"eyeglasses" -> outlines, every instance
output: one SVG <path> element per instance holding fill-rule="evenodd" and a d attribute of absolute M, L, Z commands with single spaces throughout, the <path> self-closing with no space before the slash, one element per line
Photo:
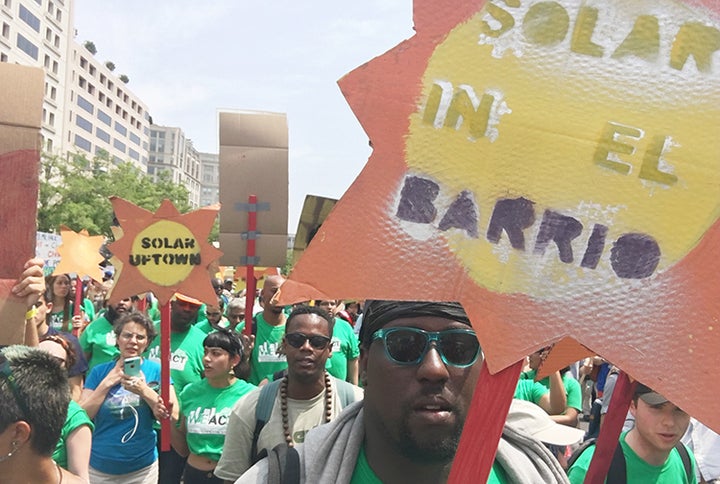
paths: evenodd
<path fill-rule="evenodd" d="M 315 335 L 309 336 L 298 332 L 296 333 L 289 333 L 285 335 L 286 342 L 295 348 L 301 348 L 307 340 L 310 344 L 313 349 L 324 350 L 331 341 L 331 339 L 327 337 L 319 335 Z"/>
<path fill-rule="evenodd" d="M 21 396 L 17 387 L 15 378 L 12 372 L 9 362 L 4 354 L 0 353 L 0 375 L 7 381 L 16 402 L 18 406 L 26 418 L 31 414 L 24 400 Z"/>
<path fill-rule="evenodd" d="M 475 364 L 481 352 L 480 346 L 474 331 L 470 329 L 451 329 L 438 332 L 428 332 L 417 328 L 405 327 L 382 328 L 373 334 L 372 340 L 382 339 L 384 343 L 386 356 L 393 362 L 400 365 L 417 365 L 422 361 L 429 350 L 431 342 L 435 342 L 435 346 L 445 364 L 454 367 L 465 368 Z"/>
<path fill-rule="evenodd" d="M 121 338 L 125 340 L 129 341 L 134 337 L 137 341 L 141 343 L 145 341 L 146 341 L 147 337 L 148 336 L 134 333 L 126 332 L 122 332 L 120 335 Z"/>

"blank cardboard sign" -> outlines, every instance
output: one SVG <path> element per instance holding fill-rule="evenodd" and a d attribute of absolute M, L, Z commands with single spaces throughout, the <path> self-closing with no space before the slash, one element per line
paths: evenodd
<path fill-rule="evenodd" d="M 465 306 L 481 341 L 491 374 L 509 367 L 539 347 L 564 339 L 565 355 L 581 355 L 586 347 L 623 368 L 632 377 L 652 387 L 715 430 L 720 432 L 720 400 L 708 389 L 716 386 L 713 368 L 720 366 L 720 166 L 720 67 L 718 60 L 720 3 L 670 0 L 521 2 L 445 0 L 416 0 L 414 6 L 415 36 L 342 78 L 340 87 L 375 147 L 367 165 L 334 209 L 298 263 L 282 291 L 282 301 L 308 300 L 321 293 L 346 298 L 459 300 Z M 358 277 L 324 269 L 326 260 L 343 260 L 363 269 Z"/>
<path fill-rule="evenodd" d="M 224 254 L 220 262 L 222 265 L 237 266 L 244 265 L 243 258 L 247 253 L 248 211 L 248 197 L 252 194 L 258 197 L 256 255 L 261 258 L 252 265 L 281 266 L 285 264 L 287 249 L 288 191 L 288 141 L 287 120 L 284 114 L 249 111 L 219 112 L 220 148 L 220 244 Z M 282 238 L 282 245 L 276 242 Z"/>

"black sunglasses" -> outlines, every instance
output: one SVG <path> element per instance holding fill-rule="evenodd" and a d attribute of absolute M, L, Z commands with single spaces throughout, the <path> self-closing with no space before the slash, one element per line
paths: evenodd
<path fill-rule="evenodd" d="M 4 354 L 0 353 L 0 376 L 4 378 L 8 383 L 17 404 L 20 409 L 27 418 L 31 414 L 24 400 L 20 394 L 16 384 L 15 376 L 13 374 L 9 362 Z"/>
<path fill-rule="evenodd" d="M 477 360 L 481 352 L 479 343 L 474 331 L 470 329 L 451 329 L 438 332 L 428 332 L 417 328 L 407 327 L 393 327 L 380 329 L 373 334 L 372 339 L 381 339 L 384 343 L 386 356 L 395 363 L 401 365 L 417 365 L 423 360 L 433 341 L 443 361 L 446 365 L 463 368 L 473 365 Z"/>
<path fill-rule="evenodd" d="M 288 344 L 295 348 L 301 348 L 307 340 L 310 344 L 314 349 L 324 350 L 331 341 L 331 339 L 327 337 L 319 335 L 314 335 L 310 336 L 297 332 L 294 333 L 289 333 L 285 335 L 285 339 Z"/>

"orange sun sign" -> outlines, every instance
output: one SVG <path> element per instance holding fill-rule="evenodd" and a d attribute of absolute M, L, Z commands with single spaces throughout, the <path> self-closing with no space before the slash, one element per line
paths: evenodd
<path fill-rule="evenodd" d="M 162 305 L 168 302 L 177 291 L 202 301 L 213 302 L 216 298 L 207 269 L 222 253 L 210 244 L 207 239 L 217 214 L 217 209 L 203 209 L 181 215 L 169 200 L 164 200 L 155 214 L 114 196 L 111 200 L 117 218 L 120 222 L 123 235 L 108 247 L 122 265 L 119 278 L 112 291 L 111 301 L 116 301 L 125 297 L 149 291 L 154 293 Z"/>
<path fill-rule="evenodd" d="M 102 281 L 102 274 L 100 268 L 100 264 L 104 259 L 100 252 L 100 248 L 104 242 L 104 236 L 90 236 L 86 229 L 77 233 L 64 226 L 60 230 L 62 238 L 62 244 L 57 248 L 61 258 L 60 262 L 54 270 L 53 274 L 76 273 L 81 277 L 87 276 L 97 281 Z"/>
<path fill-rule="evenodd" d="M 372 141 L 373 152 L 367 165 L 327 219 L 283 287 L 282 301 L 308 300 L 323 294 L 338 298 L 459 300 L 466 308 L 484 350 L 490 372 L 496 374 L 544 345 L 565 339 L 567 354 L 580 354 L 588 348 L 660 392 L 715 430 L 720 431 L 720 401 L 707 389 L 715 386 L 713 367 L 720 365 L 720 221 L 720 4 L 711 1 L 645 0 L 626 1 L 414 0 L 415 36 L 352 72 L 339 82 L 343 92 Z M 363 271 L 352 278 L 341 271 L 325 271 L 324 260 L 350 260 Z"/>

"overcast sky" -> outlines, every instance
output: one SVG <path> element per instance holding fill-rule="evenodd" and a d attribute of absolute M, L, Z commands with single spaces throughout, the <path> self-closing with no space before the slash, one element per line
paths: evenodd
<path fill-rule="evenodd" d="M 412 34 L 412 0 L 372 0 L 354 1 L 332 0 L 214 0 L 203 2 L 184 0 L 129 0 L 117 1 L 75 0 L 75 27 L 79 44 L 91 39 L 97 47 L 96 59 L 116 63 L 115 73 L 130 76 L 128 87 L 146 103 L 155 124 L 180 127 L 200 151 L 218 153 L 217 110 L 224 108 L 287 112 L 289 129 L 290 208 L 288 225 L 291 233 L 296 231 L 300 211 L 306 194 L 339 198 L 361 170 L 370 154 L 367 137 L 348 106 L 337 85 L 337 80 L 358 66 L 385 52 Z"/>

